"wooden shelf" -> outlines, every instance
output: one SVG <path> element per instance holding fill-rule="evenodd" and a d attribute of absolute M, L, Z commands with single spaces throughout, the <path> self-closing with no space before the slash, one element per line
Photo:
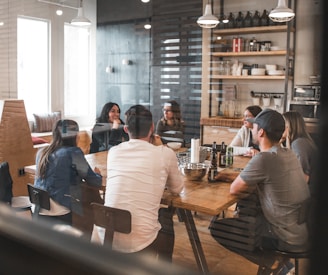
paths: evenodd
<path fill-rule="evenodd" d="M 243 28 L 223 29 L 214 29 L 213 32 L 214 34 L 221 35 L 225 35 L 242 34 L 246 34 L 265 33 L 284 32 L 287 32 L 288 28 L 288 26 L 286 25 L 279 25 L 275 26 L 271 26 L 251 27 Z M 293 27 L 291 27 L 291 32 L 295 31 Z"/>
<path fill-rule="evenodd" d="M 264 51 L 248 52 L 250 51 L 244 52 L 214 52 L 213 51 L 212 56 L 219 57 L 223 57 L 246 56 L 282 56 L 287 54 L 287 51 L 285 50 L 279 50 L 277 51 Z"/>
<path fill-rule="evenodd" d="M 224 79 L 241 80 L 283 80 L 285 79 L 285 75 L 275 76 L 264 75 L 262 76 L 256 76 L 252 75 L 246 76 L 241 76 L 223 75 L 212 75 L 211 78 L 214 79 Z"/>

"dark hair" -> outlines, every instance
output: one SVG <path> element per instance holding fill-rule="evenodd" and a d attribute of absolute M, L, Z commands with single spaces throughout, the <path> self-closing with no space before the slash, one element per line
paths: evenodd
<path fill-rule="evenodd" d="M 103 107 L 100 115 L 96 120 L 97 123 L 108 123 L 109 121 L 109 113 L 113 106 L 117 106 L 119 110 L 119 112 L 121 112 L 120 108 L 118 104 L 113 102 L 107 102 Z"/>
<path fill-rule="evenodd" d="M 147 137 L 148 134 L 153 122 L 152 117 L 152 113 L 146 108 L 142 105 L 136 105 L 132 106 L 127 110 L 125 114 L 126 118 L 126 125 L 130 134 L 132 138 L 142 138 Z"/>
<path fill-rule="evenodd" d="M 46 171 L 49 161 L 49 156 L 58 148 L 63 146 L 72 147 L 77 146 L 76 139 L 79 129 L 77 122 L 73 120 L 69 120 L 63 119 L 65 120 L 58 120 L 55 124 L 53 128 L 52 135 L 52 140 L 49 146 L 45 147 L 40 153 L 37 176 L 45 179 Z"/>
<path fill-rule="evenodd" d="M 247 107 L 246 106 L 246 110 L 247 110 L 254 116 L 252 117 L 256 117 L 262 110 L 262 108 L 260 106 L 256 105 L 252 105 Z"/>
<path fill-rule="evenodd" d="M 181 116 L 180 106 L 175 100 L 165 101 L 164 105 L 165 107 L 165 104 L 169 104 L 171 106 L 171 110 L 173 114 L 173 117 L 174 125 L 181 125 L 179 124 L 183 123 Z M 162 120 L 166 126 L 167 122 L 163 116 Z"/>

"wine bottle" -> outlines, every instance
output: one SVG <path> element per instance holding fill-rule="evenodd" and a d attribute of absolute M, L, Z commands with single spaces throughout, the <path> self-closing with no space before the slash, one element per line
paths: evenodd
<path fill-rule="evenodd" d="M 255 27 L 259 26 L 260 24 L 260 15 L 258 11 L 256 10 L 252 19 L 253 25 Z"/>
<path fill-rule="evenodd" d="M 244 19 L 244 26 L 247 27 L 251 27 L 252 25 L 252 17 L 250 11 L 247 11 L 247 13 Z"/>
<path fill-rule="evenodd" d="M 238 15 L 235 20 L 235 27 L 238 28 L 242 28 L 244 25 L 244 18 L 242 12 L 239 12 Z"/>
<path fill-rule="evenodd" d="M 224 167 L 222 168 L 226 167 L 226 146 L 224 142 L 222 142 L 221 145 L 221 147 L 219 155 L 219 167 Z"/>
<path fill-rule="evenodd" d="M 228 18 L 229 22 L 225 25 L 227 25 L 227 28 L 235 28 L 235 18 L 232 12 L 231 11 Z"/>
<path fill-rule="evenodd" d="M 217 167 L 217 149 L 216 142 L 213 142 L 212 147 L 211 156 L 210 161 L 211 159 L 211 164 L 208 173 L 208 181 L 211 182 L 215 182 L 216 180 L 216 175 L 218 174 Z"/>
<path fill-rule="evenodd" d="M 269 19 L 268 14 L 266 9 L 264 9 L 262 14 L 260 18 L 260 26 L 268 26 L 269 24 Z"/>

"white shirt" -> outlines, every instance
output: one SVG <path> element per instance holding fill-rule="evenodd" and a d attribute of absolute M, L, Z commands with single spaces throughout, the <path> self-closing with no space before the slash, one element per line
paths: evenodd
<path fill-rule="evenodd" d="M 183 181 L 181 173 L 178 168 L 178 163 L 177 158 L 173 150 L 164 146 L 155 146 L 145 141 L 135 139 L 131 139 L 110 149 L 107 162 L 107 182 L 105 198 L 105 205 L 127 210 L 131 212 L 132 220 L 132 230 L 130 234 L 114 233 L 113 249 L 123 252 L 129 253 L 139 251 L 150 245 L 155 239 L 161 227 L 158 221 L 158 212 L 165 186 L 172 192 L 177 194 L 181 192 L 183 188 Z M 104 231 L 98 228 L 100 237 L 103 241 L 104 235 Z"/>

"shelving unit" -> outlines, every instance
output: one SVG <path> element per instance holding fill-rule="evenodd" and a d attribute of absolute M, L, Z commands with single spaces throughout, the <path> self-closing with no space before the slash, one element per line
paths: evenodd
<path fill-rule="evenodd" d="M 291 33 L 295 33 L 295 29 L 290 22 L 284 25 L 265 26 L 257 27 L 238 28 L 230 29 L 216 29 L 212 31 L 212 41 L 216 41 L 217 36 L 231 38 L 235 36 L 241 37 L 245 35 L 261 34 L 281 33 L 286 45 L 282 48 L 278 50 L 262 51 L 248 51 L 232 52 L 218 51 L 213 42 L 211 55 L 212 59 L 211 66 L 212 66 L 210 80 L 211 78 L 211 89 L 216 90 L 222 89 L 222 86 L 234 80 L 237 84 L 241 81 L 251 87 L 254 80 L 254 86 L 260 83 L 257 81 L 275 81 L 272 83 L 277 83 L 277 81 L 282 81 L 284 86 L 283 91 L 284 96 L 283 101 L 283 111 L 285 111 L 288 98 L 291 92 L 290 90 L 293 84 L 293 75 L 291 75 L 288 69 L 290 60 L 293 62 L 294 54 L 294 41 L 292 38 Z M 275 57 L 279 58 L 281 66 L 283 66 L 285 70 L 283 75 L 225 75 L 217 74 L 215 66 L 217 61 L 225 61 L 227 58 L 238 59 L 242 61 L 246 58 L 249 61 L 253 61 L 249 64 L 256 64 L 262 62 L 262 64 L 273 64 L 271 63 L 266 63 L 269 57 L 271 61 Z M 209 108 L 213 103 L 213 99 L 210 98 Z M 217 102 L 220 104 L 220 98 Z M 220 110 L 220 105 L 218 109 Z"/>
<path fill-rule="evenodd" d="M 249 52 L 251 51 L 243 52 L 214 52 L 213 51 L 212 56 L 221 57 L 233 57 L 252 56 L 283 56 L 287 54 L 287 51 L 285 50 L 279 50 L 277 51 L 271 51 Z"/>

